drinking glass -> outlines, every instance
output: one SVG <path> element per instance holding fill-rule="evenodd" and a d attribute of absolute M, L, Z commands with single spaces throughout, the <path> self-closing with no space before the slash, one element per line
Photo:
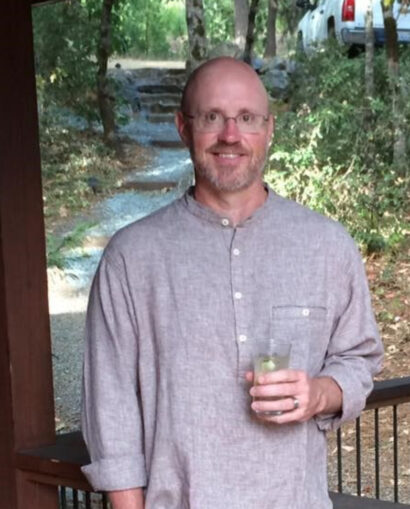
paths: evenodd
<path fill-rule="evenodd" d="M 253 367 L 254 375 L 254 386 L 258 385 L 257 381 L 260 376 L 270 372 L 288 368 L 291 349 L 291 344 L 288 342 L 275 340 L 271 338 L 266 338 L 262 339 L 259 339 L 254 342 Z M 281 415 L 282 411 L 257 411 L 256 413 L 264 415 Z M 282 399 L 279 397 L 253 397 L 253 401 L 264 400 L 272 400 Z"/>

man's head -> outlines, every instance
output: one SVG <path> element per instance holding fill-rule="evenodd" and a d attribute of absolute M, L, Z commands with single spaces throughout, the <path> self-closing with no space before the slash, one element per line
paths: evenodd
<path fill-rule="evenodd" d="M 232 58 L 223 57 L 208 61 L 193 72 L 185 87 L 181 104 L 181 109 L 176 118 L 177 127 L 182 139 L 189 149 L 194 164 L 197 186 L 206 186 L 220 192 L 232 192 L 245 189 L 260 181 L 273 129 L 273 120 L 269 112 L 269 103 L 266 91 L 258 76 L 250 66 Z"/>

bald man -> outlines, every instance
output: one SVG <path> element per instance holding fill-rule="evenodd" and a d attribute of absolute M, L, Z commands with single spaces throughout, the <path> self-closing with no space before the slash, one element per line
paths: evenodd
<path fill-rule="evenodd" d="M 381 368 L 382 348 L 374 320 L 362 260 L 352 240 L 340 225 L 277 195 L 263 183 L 263 169 L 274 127 L 265 89 L 255 72 L 246 64 L 229 58 L 218 58 L 205 63 L 190 76 L 175 123 L 182 139 L 190 151 L 195 171 L 195 185 L 172 204 L 116 233 L 105 251 L 93 283 L 88 312 L 84 372 L 83 431 L 92 462 L 82 469 L 96 490 L 107 491 L 115 509 L 331 509 L 327 490 L 325 433 L 359 414 L 372 387 L 372 376 Z M 290 367 L 265 375 L 253 386 L 252 355 L 260 340 L 267 337 L 291 342 Z"/>

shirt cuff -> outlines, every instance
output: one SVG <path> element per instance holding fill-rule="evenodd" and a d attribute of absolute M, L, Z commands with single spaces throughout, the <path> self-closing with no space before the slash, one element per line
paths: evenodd
<path fill-rule="evenodd" d="M 318 428 L 323 431 L 332 431 L 336 430 L 345 422 L 357 418 L 366 405 L 366 400 L 372 389 L 373 385 L 371 379 L 369 384 L 365 384 L 362 380 L 357 380 L 352 374 L 351 370 L 346 370 L 346 366 L 341 366 L 336 364 L 332 365 L 330 364 L 320 372 L 320 376 L 329 376 L 338 384 L 342 391 L 342 407 L 341 411 L 335 414 L 322 414 L 315 416 L 315 418 Z"/>
<path fill-rule="evenodd" d="M 145 468 L 140 465 L 144 465 L 144 459 L 142 455 L 138 457 L 130 457 L 107 459 L 102 459 L 91 463 L 82 467 L 81 469 L 95 491 L 116 491 L 137 488 L 146 486 L 147 482 L 147 478 Z"/>

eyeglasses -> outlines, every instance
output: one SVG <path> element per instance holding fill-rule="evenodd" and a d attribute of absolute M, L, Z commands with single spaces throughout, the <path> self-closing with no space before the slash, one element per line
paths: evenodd
<path fill-rule="evenodd" d="M 191 115 L 184 113 L 182 114 L 186 117 L 193 120 L 193 127 L 199 132 L 205 132 L 214 133 L 221 132 L 224 128 L 226 122 L 230 119 L 234 120 L 238 128 L 241 133 L 258 133 L 262 127 L 270 118 L 261 114 L 257 114 L 249 112 L 244 112 L 232 117 L 224 116 L 220 111 L 209 111 L 195 115 Z"/>

